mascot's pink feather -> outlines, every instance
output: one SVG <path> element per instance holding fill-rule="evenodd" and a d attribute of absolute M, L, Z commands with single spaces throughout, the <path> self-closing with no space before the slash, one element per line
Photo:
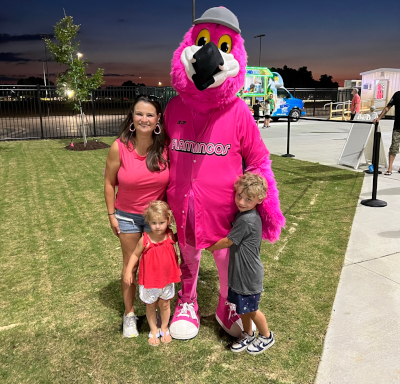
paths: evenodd
<path fill-rule="evenodd" d="M 258 212 L 259 212 L 263 223 L 262 234 L 264 240 L 268 240 L 273 243 L 278 240 L 281 232 L 281 227 L 285 227 L 285 219 L 279 207 L 279 193 L 276 186 L 276 182 L 271 167 L 271 161 L 267 156 L 262 162 L 248 166 L 245 171 L 247 171 L 261 175 L 266 179 L 268 187 L 267 197 L 262 204 L 257 206 Z"/>

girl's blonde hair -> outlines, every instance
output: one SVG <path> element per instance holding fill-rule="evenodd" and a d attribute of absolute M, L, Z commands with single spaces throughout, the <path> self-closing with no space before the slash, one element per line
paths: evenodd
<path fill-rule="evenodd" d="M 240 188 L 242 193 L 244 192 L 248 197 L 252 198 L 256 197 L 261 200 L 263 200 L 266 198 L 267 186 L 267 182 L 265 178 L 259 175 L 247 172 L 245 174 L 239 177 L 234 186 L 235 192 Z"/>
<path fill-rule="evenodd" d="M 152 218 L 162 217 L 168 219 L 170 225 L 174 223 L 174 219 L 172 211 L 167 203 L 163 201 L 157 200 L 153 200 L 155 201 L 150 202 L 149 206 L 146 208 L 143 214 L 144 217 L 146 222 L 149 224 Z"/>

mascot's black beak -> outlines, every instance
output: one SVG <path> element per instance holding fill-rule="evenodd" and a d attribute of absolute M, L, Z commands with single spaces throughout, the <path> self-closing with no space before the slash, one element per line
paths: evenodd
<path fill-rule="evenodd" d="M 192 77 L 193 82 L 198 90 L 202 91 L 206 89 L 215 82 L 213 77 L 216 73 L 220 72 L 219 66 L 224 64 L 224 61 L 217 47 L 213 42 L 209 42 L 211 43 L 206 44 L 193 55 L 194 59 L 196 60 L 193 64 L 194 69 L 196 72 Z"/>

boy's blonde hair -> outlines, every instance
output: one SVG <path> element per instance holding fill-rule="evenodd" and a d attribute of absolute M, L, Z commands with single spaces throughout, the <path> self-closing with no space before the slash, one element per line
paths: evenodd
<path fill-rule="evenodd" d="M 149 205 L 145 210 L 143 214 L 144 218 L 147 223 L 150 223 L 151 219 L 157 218 L 160 217 L 167 219 L 168 219 L 170 225 L 174 223 L 174 219 L 172 211 L 167 203 L 163 201 L 157 200 L 153 200 L 155 201 L 151 201 Z"/>
<path fill-rule="evenodd" d="M 256 197 L 261 200 L 263 200 L 266 198 L 267 186 L 267 182 L 265 178 L 259 175 L 247 172 L 245 174 L 239 177 L 234 186 L 235 191 L 242 189 L 241 193 L 245 193 L 248 197 L 252 198 Z"/>

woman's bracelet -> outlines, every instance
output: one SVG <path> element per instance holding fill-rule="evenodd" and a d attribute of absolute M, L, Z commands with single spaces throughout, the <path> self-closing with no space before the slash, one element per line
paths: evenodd
<path fill-rule="evenodd" d="M 115 215 L 115 212 L 111 213 L 108 213 L 109 217 L 111 215 Z"/>

